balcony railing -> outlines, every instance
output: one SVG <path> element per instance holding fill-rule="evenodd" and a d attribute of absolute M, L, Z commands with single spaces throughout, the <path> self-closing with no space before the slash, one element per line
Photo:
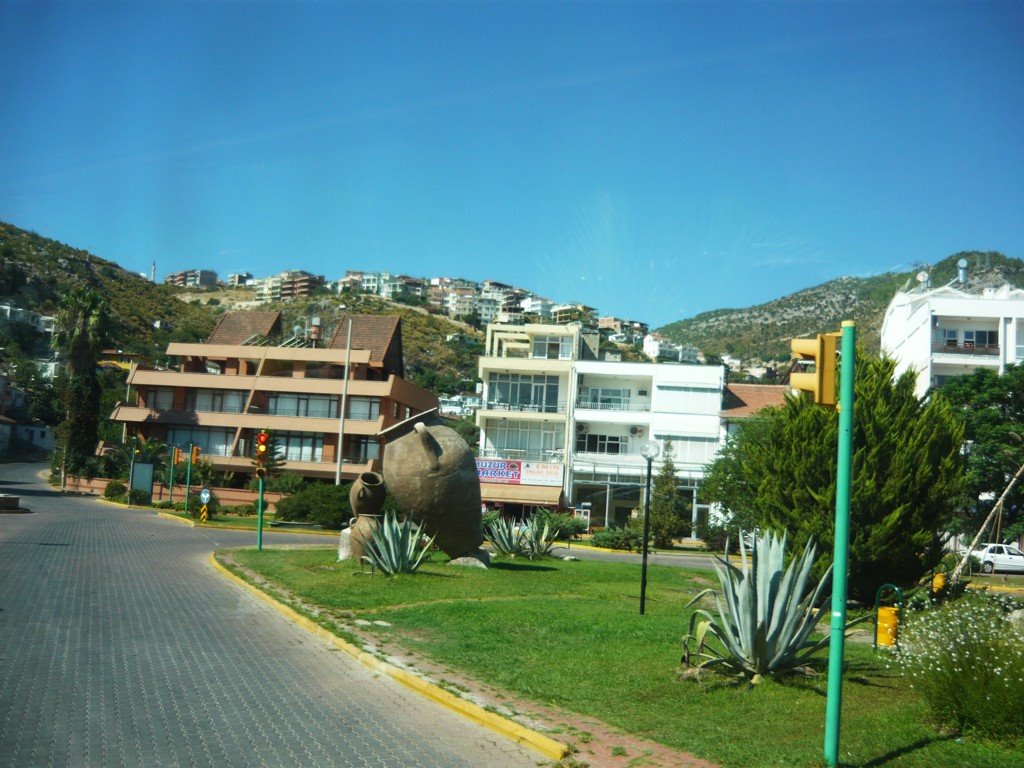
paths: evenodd
<path fill-rule="evenodd" d="M 478 454 L 479 458 L 516 460 L 555 463 L 562 463 L 564 458 L 564 451 L 560 449 L 540 450 L 504 449 L 481 449 Z"/>
<path fill-rule="evenodd" d="M 566 413 L 567 401 L 559 401 L 555 403 L 533 404 L 535 403 L 513 403 L 495 400 L 488 400 L 483 407 L 488 410 L 497 410 L 523 412 L 532 413 Z"/>
<path fill-rule="evenodd" d="M 608 402 L 603 402 L 581 399 L 576 404 L 576 408 L 608 411 L 629 412 L 649 412 L 651 409 L 651 404 L 646 402 L 628 401 Z"/>
<path fill-rule="evenodd" d="M 977 355 L 985 355 L 998 356 L 1001 347 L 997 344 L 979 344 L 977 345 L 972 342 L 965 342 L 961 344 L 937 342 L 933 342 L 932 347 L 932 353 L 939 353 Z"/>

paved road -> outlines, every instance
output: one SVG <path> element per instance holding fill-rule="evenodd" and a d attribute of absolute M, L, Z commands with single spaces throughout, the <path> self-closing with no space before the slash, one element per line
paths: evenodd
<path fill-rule="evenodd" d="M 149 513 L 108 507 L 92 499 L 55 495 L 33 477 L 38 465 L 0 465 L 0 492 L 19 493 L 33 514 L 0 514 L 0 766 L 358 766 L 368 768 L 403 768 L 407 766 L 528 768 L 543 758 L 420 698 L 389 679 L 379 678 L 346 655 L 286 621 L 260 601 L 223 579 L 208 564 L 209 555 L 219 544 L 252 543 L 252 533 L 192 529 Z M 265 546 L 284 541 L 323 545 L 322 538 L 274 534 L 265 538 Z"/>

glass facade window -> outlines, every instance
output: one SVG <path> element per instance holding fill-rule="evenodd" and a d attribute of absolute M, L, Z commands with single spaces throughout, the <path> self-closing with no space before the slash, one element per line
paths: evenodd
<path fill-rule="evenodd" d="M 301 432 L 275 432 L 273 436 L 278 448 L 277 455 L 287 461 L 295 461 L 318 462 L 322 461 L 323 443 L 323 436 L 317 433 Z"/>
<path fill-rule="evenodd" d="M 964 346 L 998 346 L 998 333 L 994 330 L 964 330 Z"/>
<path fill-rule="evenodd" d="M 242 391 L 220 390 L 196 390 L 189 393 L 187 401 L 187 409 L 199 412 L 214 412 L 241 413 L 244 407 L 247 394 Z"/>
<path fill-rule="evenodd" d="M 489 404 L 493 405 L 506 406 L 512 409 L 552 413 L 558 412 L 559 380 L 557 376 L 512 374 L 506 373 L 490 373 L 488 380 L 488 392 Z"/>
<path fill-rule="evenodd" d="M 628 453 L 628 437 L 622 436 L 595 434 L 578 434 L 576 442 L 576 449 L 577 453 L 623 454 Z"/>
<path fill-rule="evenodd" d="M 611 410 L 620 410 L 628 407 L 631 394 L 631 389 L 617 388 L 588 387 L 584 389 L 583 407 Z"/>
<path fill-rule="evenodd" d="M 276 393 L 268 395 L 268 415 L 316 418 L 337 418 L 338 412 L 338 398 L 328 395 L 317 395 L 282 393 Z"/>
<path fill-rule="evenodd" d="M 172 426 L 168 428 L 167 445 L 187 450 L 191 443 L 199 446 L 201 453 L 213 456 L 230 456 L 235 433 L 235 428 L 207 428 L 183 426 Z"/>
<path fill-rule="evenodd" d="M 541 458 L 557 458 L 553 456 L 545 456 L 564 449 L 564 425 L 539 421 L 501 420 L 488 423 L 486 430 L 486 447 L 497 455 L 514 458 L 520 455 Z"/>
<path fill-rule="evenodd" d="M 174 392 L 174 388 L 170 387 L 156 387 L 148 389 L 147 396 L 147 405 L 150 409 L 162 411 L 173 409 Z"/>
<path fill-rule="evenodd" d="M 719 440 L 713 437 L 686 436 L 655 434 L 654 439 L 663 445 L 665 440 L 672 440 L 673 461 L 680 464 L 684 463 L 702 465 L 712 461 L 718 448 Z"/>
<path fill-rule="evenodd" d="M 658 385 L 656 391 L 655 410 L 659 412 L 703 414 L 718 414 L 721 407 L 721 394 L 719 390 L 683 386 L 667 385 Z"/>
<path fill-rule="evenodd" d="M 375 438 L 367 436 L 365 437 L 353 438 L 350 442 L 350 460 L 365 463 L 371 460 L 375 460 L 380 458 L 380 444 Z"/>
<path fill-rule="evenodd" d="M 571 360 L 573 351 L 573 336 L 538 336 L 533 338 L 532 349 L 532 358 L 548 359 Z"/>
<path fill-rule="evenodd" d="M 347 400 L 347 418 L 355 420 L 375 420 L 379 418 L 380 414 L 380 398 L 360 397 L 349 397 Z"/>

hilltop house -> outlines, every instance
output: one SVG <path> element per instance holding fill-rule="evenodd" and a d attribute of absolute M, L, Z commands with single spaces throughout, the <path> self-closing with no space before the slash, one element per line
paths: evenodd
<path fill-rule="evenodd" d="M 966 260 L 961 260 L 959 278 L 948 285 L 932 288 L 924 281 L 913 289 L 898 291 L 886 309 L 881 332 L 881 350 L 897 361 L 896 375 L 912 369 L 917 375 L 916 393 L 922 397 L 930 387 L 942 385 L 947 377 L 971 373 L 975 368 L 986 367 L 1002 373 L 1008 364 L 1024 362 L 1024 291 L 1006 284 L 997 288 L 972 286 L 968 279 Z"/>

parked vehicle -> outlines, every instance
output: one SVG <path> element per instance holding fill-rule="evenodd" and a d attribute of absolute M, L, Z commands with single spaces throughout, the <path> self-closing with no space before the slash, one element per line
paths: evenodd
<path fill-rule="evenodd" d="M 981 546 L 972 553 L 981 564 L 981 572 L 989 574 L 996 572 L 1017 572 L 1024 573 L 1024 552 L 1012 545 L 996 544 L 989 543 Z"/>

